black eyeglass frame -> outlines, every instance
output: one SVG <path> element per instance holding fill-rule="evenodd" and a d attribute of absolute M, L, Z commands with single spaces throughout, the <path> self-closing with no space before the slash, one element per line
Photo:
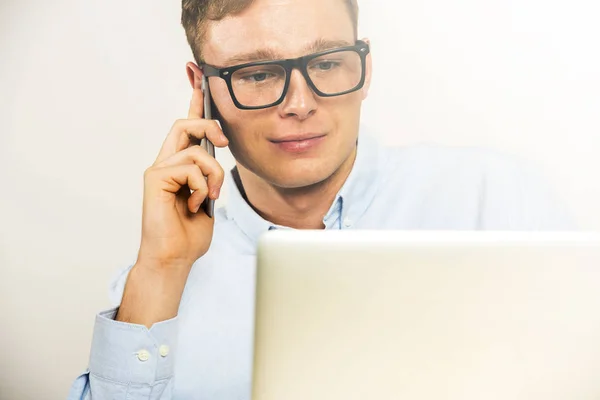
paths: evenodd
<path fill-rule="evenodd" d="M 355 45 L 336 48 L 308 55 L 293 59 L 275 60 L 253 62 L 222 68 L 218 68 L 208 64 L 202 64 L 201 69 L 206 77 L 218 77 L 223 79 L 227 84 L 229 92 L 233 101 L 237 108 L 244 110 L 255 110 L 269 108 L 281 104 L 285 98 L 288 90 L 293 69 L 298 69 L 302 74 L 310 88 L 321 97 L 334 97 L 344 95 L 358 90 L 362 88 L 365 82 L 366 74 L 366 57 L 370 51 L 369 44 L 361 40 L 357 40 Z M 240 69 L 251 66 L 259 66 L 262 65 L 277 65 L 283 67 L 286 73 L 286 79 L 282 93 L 279 99 L 272 103 L 262 106 L 246 106 L 240 103 L 236 98 L 231 80 L 234 72 Z M 362 67 L 362 74 L 359 83 L 352 89 L 342 92 L 334 94 L 326 94 L 319 90 L 312 81 L 308 74 L 307 68 L 310 61 L 318 57 L 342 51 L 355 51 L 360 56 Z"/>

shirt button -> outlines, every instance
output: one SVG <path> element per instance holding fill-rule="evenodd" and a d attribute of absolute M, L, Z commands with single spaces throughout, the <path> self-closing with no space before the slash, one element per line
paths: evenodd
<path fill-rule="evenodd" d="M 352 225 L 352 220 L 350 218 L 346 217 L 343 222 L 343 226 L 347 228 L 351 227 Z"/>
<path fill-rule="evenodd" d="M 159 353 L 162 357 L 166 357 L 169 353 L 169 346 L 165 345 L 163 345 L 159 347 Z"/>
<path fill-rule="evenodd" d="M 150 357 L 150 355 L 148 351 L 144 349 L 145 350 L 142 350 L 138 351 L 137 356 L 139 360 L 143 362 L 147 361 Z"/>

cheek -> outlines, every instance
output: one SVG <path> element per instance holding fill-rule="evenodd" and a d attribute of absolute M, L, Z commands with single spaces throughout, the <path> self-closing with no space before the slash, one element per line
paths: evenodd
<path fill-rule="evenodd" d="M 229 148 L 236 159 L 245 165 L 251 160 L 257 158 L 259 154 L 263 152 L 260 148 L 263 138 L 263 133 L 269 130 L 269 126 L 265 121 L 260 112 L 240 110 L 233 106 L 233 108 L 225 108 L 222 112 L 224 117 L 222 121 L 222 125 L 225 133 L 229 140 Z"/>
<path fill-rule="evenodd" d="M 217 112 L 213 114 L 220 116 L 220 119 L 226 120 L 231 118 L 228 117 L 234 113 L 237 108 L 236 108 L 232 101 L 226 85 L 224 81 L 219 80 L 217 81 L 210 81 L 211 95 L 214 105 L 216 106 Z"/>
<path fill-rule="evenodd" d="M 260 111 L 242 110 L 236 107 L 232 100 L 225 82 L 221 80 L 214 83 L 211 82 L 212 94 L 213 100 L 217 109 L 216 115 L 218 116 L 228 139 L 237 143 L 246 142 L 257 136 L 251 132 L 261 132 L 260 127 L 265 119 L 265 115 L 268 111 Z"/>
<path fill-rule="evenodd" d="M 346 132 L 354 126 L 358 127 L 358 123 L 360 119 L 360 114 L 362 99 L 362 92 L 357 91 L 338 99 L 339 101 L 331 103 L 330 107 L 327 107 L 327 111 L 336 127 L 341 130 L 340 134 L 346 134 Z"/>
<path fill-rule="evenodd" d="M 238 133 L 241 125 L 240 121 L 243 121 L 243 110 L 240 110 L 236 107 L 231 98 L 225 82 L 219 82 L 211 83 L 211 93 L 215 107 L 213 111 L 213 118 L 218 119 L 222 126 L 224 134 L 226 135 L 230 142 L 230 146 L 232 149 L 238 147 L 237 140 L 240 135 Z"/>

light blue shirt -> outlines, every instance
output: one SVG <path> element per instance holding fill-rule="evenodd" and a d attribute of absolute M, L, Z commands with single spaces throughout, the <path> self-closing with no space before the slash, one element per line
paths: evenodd
<path fill-rule="evenodd" d="M 143 326 L 113 321 L 117 308 L 100 313 L 96 318 L 88 371 L 75 380 L 68 399 L 162 399 L 246 400 L 250 398 L 255 277 L 255 254 L 258 236 L 275 226 L 254 212 L 237 189 L 230 174 L 228 178 L 230 193 L 227 205 L 216 213 L 214 237 L 209 252 L 195 263 L 188 279 L 177 318 L 154 324 L 150 330 Z M 425 146 L 383 149 L 373 137 L 361 132 L 358 143 L 357 157 L 352 171 L 323 220 L 327 229 L 464 230 L 564 230 L 572 227 L 569 217 L 540 179 L 520 162 L 490 150 Z M 111 298 L 116 307 L 120 302 L 129 268 L 121 272 L 111 287 Z"/>

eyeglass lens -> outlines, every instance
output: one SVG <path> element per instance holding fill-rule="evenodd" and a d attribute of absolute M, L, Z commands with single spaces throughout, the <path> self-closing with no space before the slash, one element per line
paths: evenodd
<path fill-rule="evenodd" d="M 273 64 L 250 66 L 237 70 L 232 74 L 231 81 L 233 91 L 238 102 L 245 106 L 252 107 L 258 107 L 274 103 L 281 98 L 286 82 L 286 71 L 282 66 Z M 358 52 L 348 50 L 332 53 L 320 56 L 310 60 L 307 66 L 307 72 L 310 79 L 317 89 L 327 95 L 334 95 L 354 89 L 360 83 L 362 76 L 362 63 Z"/>

